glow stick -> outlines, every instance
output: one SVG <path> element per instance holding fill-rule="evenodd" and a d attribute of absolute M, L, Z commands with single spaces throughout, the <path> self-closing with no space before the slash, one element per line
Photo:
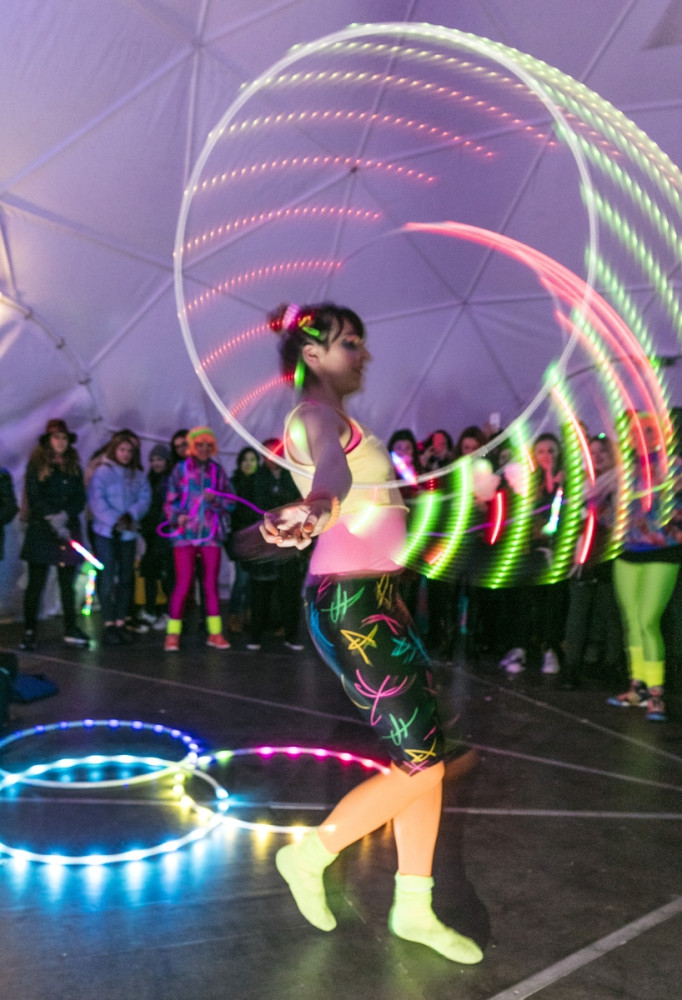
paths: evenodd
<path fill-rule="evenodd" d="M 82 615 L 87 616 L 91 614 L 96 582 L 97 571 L 94 566 L 91 566 L 88 572 L 87 580 L 85 590 L 85 602 L 81 611 Z"/>
<path fill-rule="evenodd" d="M 558 523 L 560 510 L 563 498 L 563 488 L 558 488 L 551 504 L 549 521 L 543 529 L 543 533 L 548 534 L 552 534 L 556 531 Z"/>
<path fill-rule="evenodd" d="M 70 539 L 69 543 L 74 550 L 76 551 L 87 561 L 98 570 L 102 570 L 104 568 L 104 564 L 99 561 L 96 557 L 77 541 Z"/>
<path fill-rule="evenodd" d="M 401 456 L 392 451 L 391 454 L 391 458 L 396 469 L 401 478 L 403 479 L 411 485 L 417 485 L 417 479 L 416 475 Z"/>

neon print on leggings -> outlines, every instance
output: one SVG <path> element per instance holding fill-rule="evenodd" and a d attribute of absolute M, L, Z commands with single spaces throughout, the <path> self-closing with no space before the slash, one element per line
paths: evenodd
<path fill-rule="evenodd" d="M 435 699 L 431 686 L 427 654 L 412 626 L 412 621 L 401 598 L 396 578 L 386 574 L 376 579 L 345 579 L 322 578 L 310 582 L 306 589 L 306 607 L 311 634 L 321 656 L 337 675 L 348 698 L 384 744 L 395 764 L 411 775 L 463 749 L 458 737 L 446 740 L 440 727 Z"/>

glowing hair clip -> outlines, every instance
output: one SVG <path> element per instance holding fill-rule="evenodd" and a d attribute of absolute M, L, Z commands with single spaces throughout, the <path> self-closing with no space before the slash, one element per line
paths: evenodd
<path fill-rule="evenodd" d="M 319 330 L 306 324 L 303 322 L 299 324 L 299 328 L 307 334 L 317 339 L 321 339 L 321 334 Z M 304 322 L 312 317 L 303 317 Z"/>
<path fill-rule="evenodd" d="M 294 387 L 297 394 L 299 394 L 302 390 L 305 378 L 305 362 L 300 357 L 297 363 L 294 374 Z"/>
<path fill-rule="evenodd" d="M 300 310 L 298 304 L 290 303 L 287 307 L 282 317 L 281 323 L 283 328 L 287 330 L 294 329 L 298 324 Z"/>

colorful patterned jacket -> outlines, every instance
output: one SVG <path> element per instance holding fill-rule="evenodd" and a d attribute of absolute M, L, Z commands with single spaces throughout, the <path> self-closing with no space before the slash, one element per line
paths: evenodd
<path fill-rule="evenodd" d="M 222 466 L 212 458 L 203 463 L 191 456 L 176 465 L 171 473 L 164 508 L 168 523 L 162 530 L 170 536 L 174 546 L 189 545 L 220 545 L 229 530 L 229 513 L 233 506 L 232 497 L 224 495 L 232 493 L 231 484 Z M 179 515 L 189 515 L 184 524 L 179 524 Z"/>

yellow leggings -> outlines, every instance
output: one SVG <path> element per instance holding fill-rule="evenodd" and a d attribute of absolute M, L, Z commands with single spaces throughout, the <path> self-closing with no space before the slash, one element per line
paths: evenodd
<path fill-rule="evenodd" d="M 662 685 L 664 681 L 665 663 L 665 648 L 660 625 L 662 616 L 672 595 L 680 568 L 679 564 L 666 562 L 632 562 L 622 559 L 615 559 L 613 576 L 616 596 L 622 615 L 626 642 L 629 652 L 631 677 L 644 682 L 650 687 Z"/>

